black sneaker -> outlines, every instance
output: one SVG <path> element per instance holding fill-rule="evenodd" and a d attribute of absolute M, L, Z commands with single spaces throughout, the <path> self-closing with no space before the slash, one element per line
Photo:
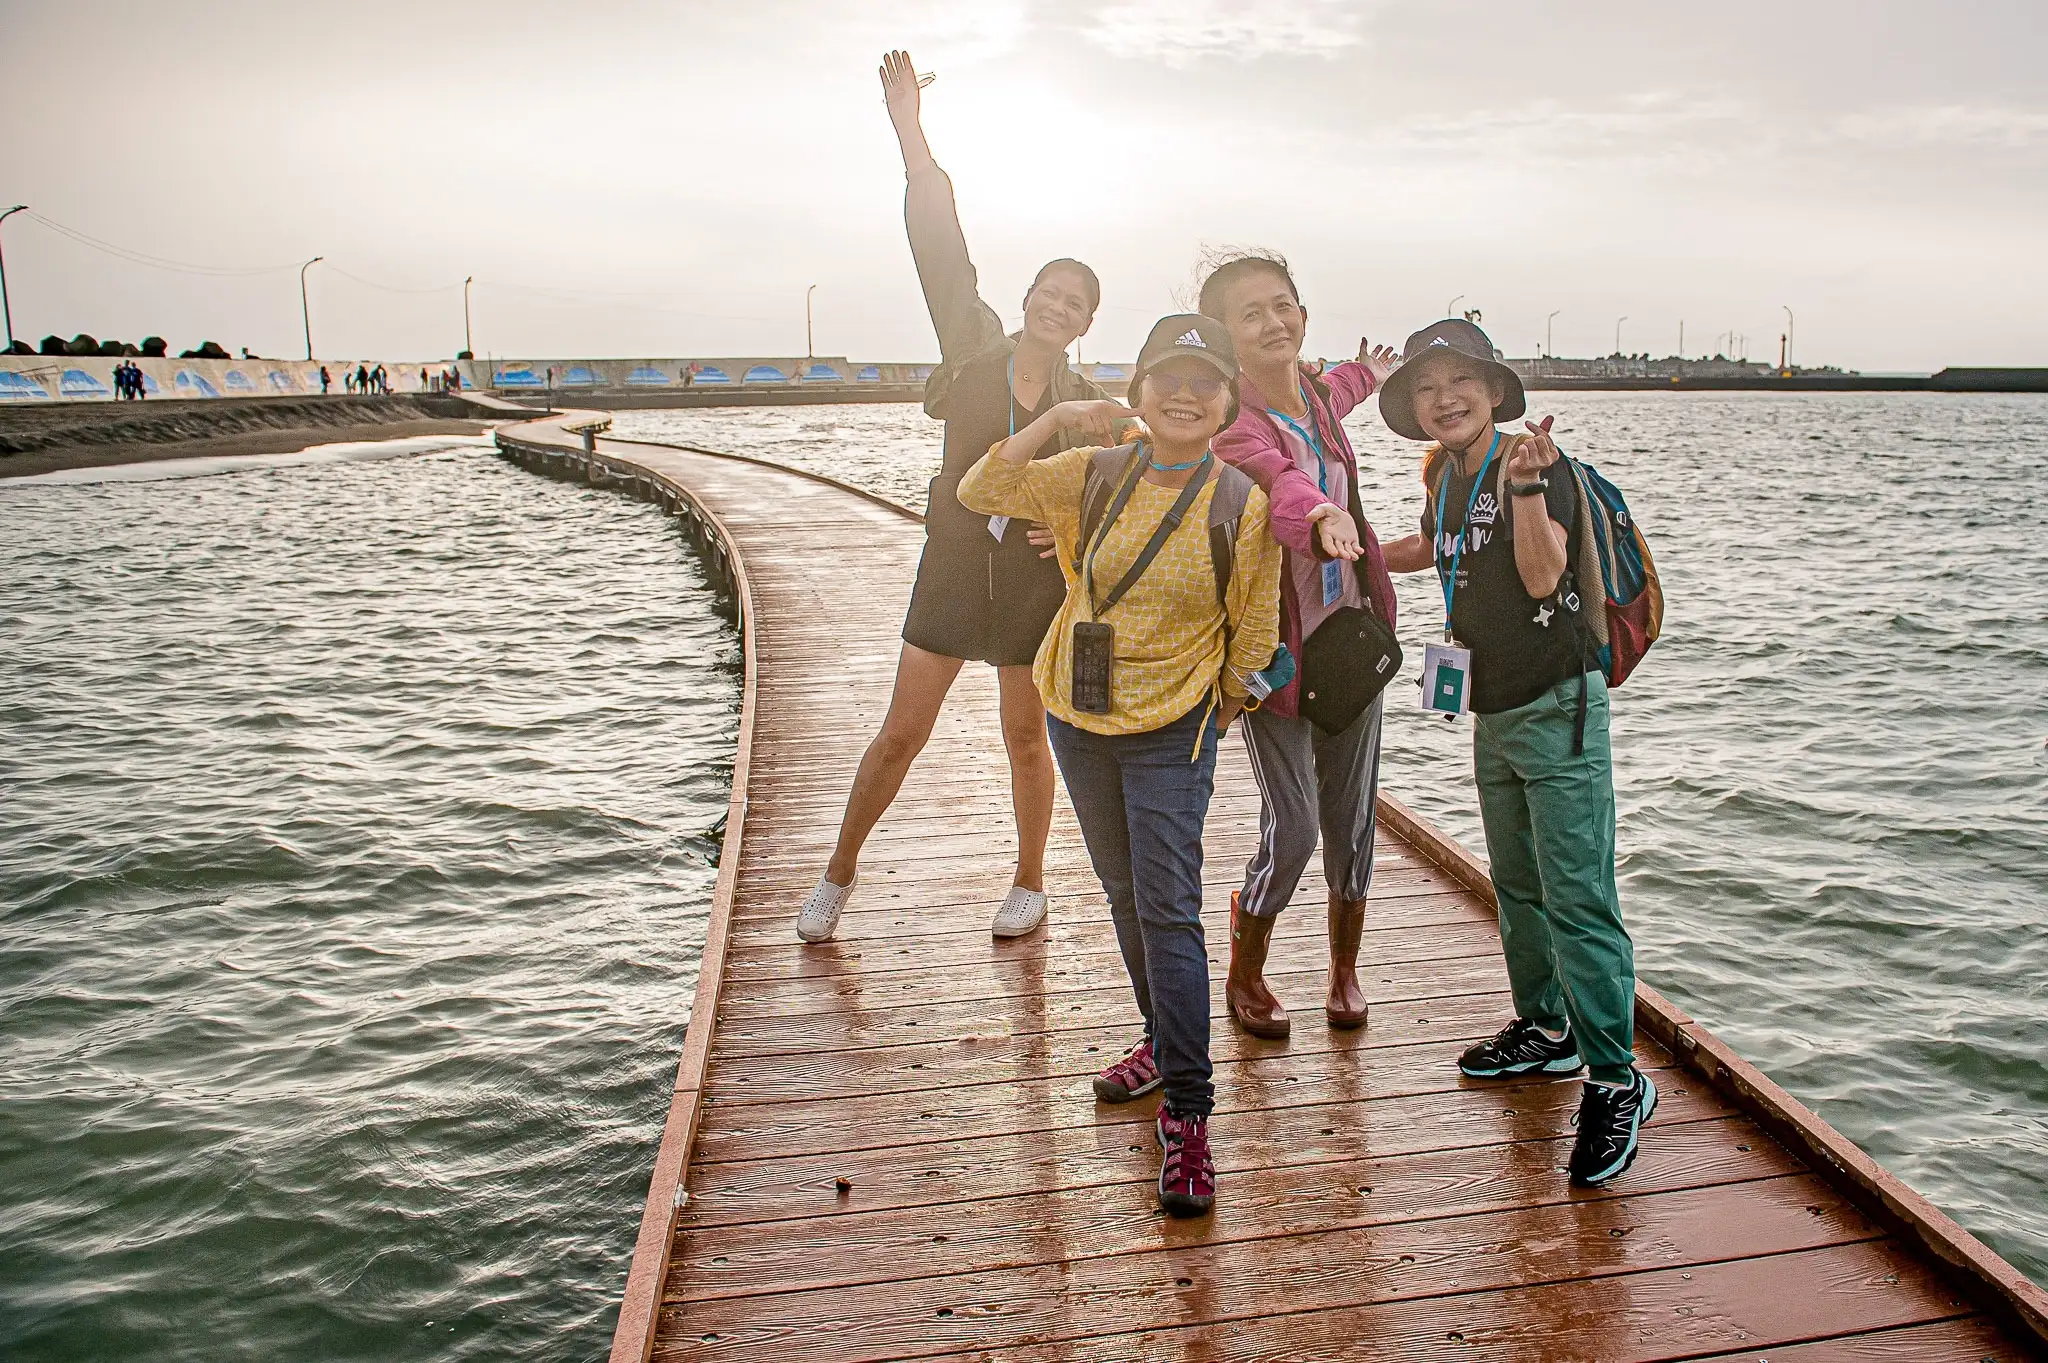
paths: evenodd
<path fill-rule="evenodd" d="M 1628 1169 L 1637 1155 L 1641 1129 L 1657 1108 L 1658 1094 L 1649 1076 L 1636 1071 L 1628 1088 L 1614 1088 L 1590 1082 L 1586 1083 L 1580 1109 L 1574 1121 L 1579 1133 L 1569 1164 L 1570 1183 L 1580 1187 L 1598 1187 Z"/>
<path fill-rule="evenodd" d="M 1575 1042 L 1568 1030 L 1562 1039 L 1553 1041 L 1531 1022 L 1518 1016 L 1491 1039 L 1468 1048 L 1460 1057 L 1459 1068 L 1464 1075 L 1476 1078 L 1498 1078 L 1532 1073 L 1569 1074 L 1583 1068 Z"/>

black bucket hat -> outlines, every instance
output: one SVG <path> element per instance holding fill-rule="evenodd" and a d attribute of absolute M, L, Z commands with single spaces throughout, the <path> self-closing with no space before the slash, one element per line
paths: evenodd
<path fill-rule="evenodd" d="M 1490 339 L 1476 324 L 1460 319 L 1446 319 L 1413 333 L 1404 345 L 1401 364 L 1388 378 L 1379 391 L 1380 412 L 1388 427 L 1405 438 L 1420 441 L 1429 439 L 1415 417 L 1412 389 L 1417 362 L 1435 349 L 1447 349 L 1481 363 L 1503 386 L 1503 398 L 1492 410 L 1492 421 L 1497 424 L 1523 416 L 1528 408 L 1519 374 L 1498 359 Z"/>

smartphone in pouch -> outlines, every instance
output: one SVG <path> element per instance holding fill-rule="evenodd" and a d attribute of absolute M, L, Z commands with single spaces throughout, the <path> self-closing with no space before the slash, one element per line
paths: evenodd
<path fill-rule="evenodd" d="M 1111 676 L 1113 656 L 1113 627 L 1105 622 L 1078 621 L 1073 624 L 1071 698 L 1076 711 L 1092 714 L 1108 714 L 1111 710 Z"/>

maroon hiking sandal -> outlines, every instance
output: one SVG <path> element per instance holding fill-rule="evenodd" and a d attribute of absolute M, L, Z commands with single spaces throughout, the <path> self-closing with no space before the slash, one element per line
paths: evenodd
<path fill-rule="evenodd" d="M 1100 1072 L 1093 1081 L 1094 1092 L 1101 1101 L 1112 1103 L 1129 1102 L 1160 1087 L 1163 1079 L 1154 1059 L 1150 1037 L 1142 1040 L 1123 1057 Z"/>
<path fill-rule="evenodd" d="M 1196 1217 L 1210 1214 L 1214 1203 L 1215 1170 L 1207 1132 L 1207 1118 L 1203 1116 L 1178 1117 L 1162 1102 L 1155 1121 L 1155 1136 L 1162 1149 L 1162 1164 L 1158 1182 L 1158 1200 L 1162 1210 L 1174 1217 Z"/>

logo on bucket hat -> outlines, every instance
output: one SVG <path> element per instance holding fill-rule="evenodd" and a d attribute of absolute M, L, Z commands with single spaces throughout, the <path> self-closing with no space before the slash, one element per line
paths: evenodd
<path fill-rule="evenodd" d="M 1451 317 L 1411 334 L 1404 345 L 1402 362 L 1380 388 L 1379 403 L 1385 423 L 1398 434 L 1412 440 L 1429 440 L 1415 416 L 1412 390 L 1419 359 L 1440 347 L 1475 361 L 1499 384 L 1503 395 L 1490 414 L 1495 424 L 1515 419 L 1527 411 L 1521 376 L 1499 360 L 1489 337 L 1480 327 L 1466 320 Z"/>

